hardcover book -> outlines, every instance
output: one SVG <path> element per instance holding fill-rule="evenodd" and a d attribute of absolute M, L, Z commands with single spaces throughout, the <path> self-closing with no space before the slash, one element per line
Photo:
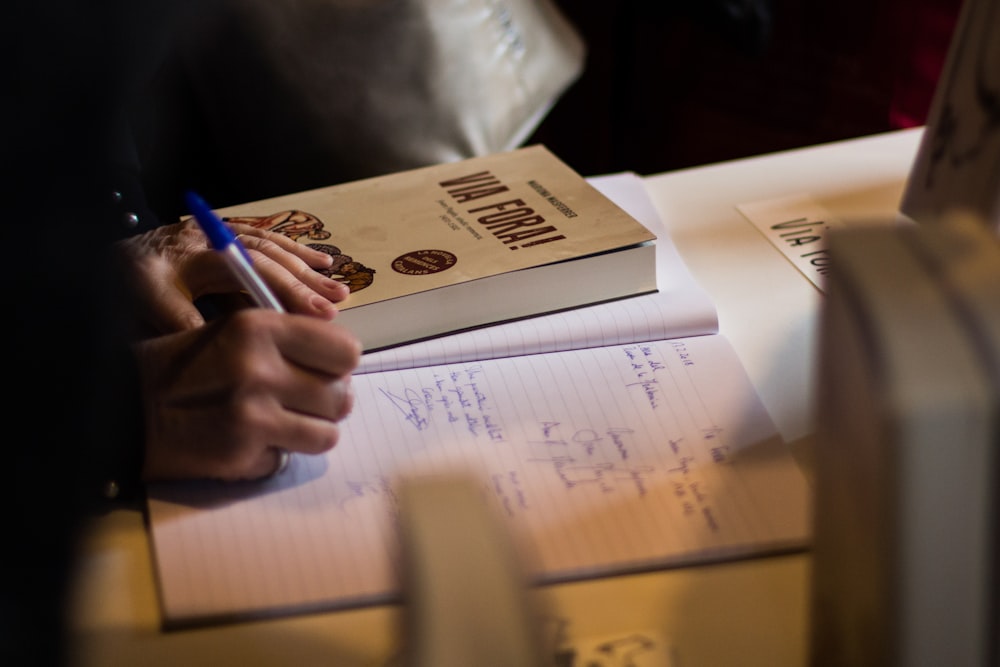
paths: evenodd
<path fill-rule="evenodd" d="M 489 324 L 656 291 L 655 235 L 540 144 L 512 151 L 415 169 L 220 209 L 223 218 L 281 233 L 331 255 L 335 262 L 324 272 L 350 286 L 351 294 L 342 304 L 336 321 L 354 331 L 368 351 Z"/>

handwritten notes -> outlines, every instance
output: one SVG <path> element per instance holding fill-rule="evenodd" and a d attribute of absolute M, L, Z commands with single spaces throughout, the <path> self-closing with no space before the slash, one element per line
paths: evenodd
<path fill-rule="evenodd" d="M 713 335 L 368 374 L 355 377 L 356 409 L 343 424 L 341 444 L 324 456 L 295 456 L 287 474 L 265 483 L 232 486 L 212 484 L 168 485 L 151 488 L 149 509 L 156 560 L 167 624 L 339 608 L 392 600 L 397 590 L 395 518 L 399 508 L 394 490 L 401 476 L 460 470 L 475 476 L 528 558 L 537 582 L 550 582 L 802 547 L 808 540 L 809 500 L 804 478 L 777 435 L 726 339 Z"/>
<path fill-rule="evenodd" d="M 686 290 L 678 291 L 666 290 L 592 306 L 578 308 L 477 329 L 365 354 L 356 373 L 410 368 L 461 360 L 479 360 L 556 351 L 715 333 L 718 329 L 718 322 L 714 308 L 704 307 L 697 295 Z"/>

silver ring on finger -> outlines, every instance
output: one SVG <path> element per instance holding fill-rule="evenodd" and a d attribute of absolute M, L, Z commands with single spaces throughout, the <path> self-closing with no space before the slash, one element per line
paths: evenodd
<path fill-rule="evenodd" d="M 278 455 L 277 464 L 275 468 L 271 473 L 264 477 L 264 479 L 271 479 L 283 473 L 289 466 L 291 458 L 291 454 L 287 449 L 281 448 L 273 448 Z"/>

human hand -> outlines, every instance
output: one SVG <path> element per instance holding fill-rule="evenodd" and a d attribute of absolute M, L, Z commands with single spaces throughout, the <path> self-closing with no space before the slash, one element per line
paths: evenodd
<path fill-rule="evenodd" d="M 266 477 L 277 469 L 281 450 L 317 455 L 334 447 L 340 435 L 337 423 L 349 413 L 353 402 L 349 375 L 359 361 L 361 344 L 344 328 L 321 319 L 263 309 L 243 309 L 199 328 L 146 340 L 135 344 L 143 391 L 146 443 L 143 477 L 145 481 L 209 478 L 230 481 Z"/>
<path fill-rule="evenodd" d="M 194 302 L 197 298 L 212 294 L 238 293 L 242 287 L 227 265 L 209 245 L 205 236 L 192 218 L 121 241 L 117 246 L 119 258 L 123 260 L 126 278 L 135 297 L 138 319 L 153 334 L 173 333 L 205 324 L 204 319 Z M 342 283 L 316 272 L 331 265 L 331 257 L 297 242 L 281 234 L 258 229 L 246 224 L 233 223 L 229 225 L 251 255 L 255 268 L 289 312 L 311 315 L 329 320 L 337 313 L 335 303 L 343 300 L 350 292 Z"/>

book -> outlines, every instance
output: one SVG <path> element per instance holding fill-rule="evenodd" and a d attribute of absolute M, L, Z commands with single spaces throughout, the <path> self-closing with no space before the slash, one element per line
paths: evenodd
<path fill-rule="evenodd" d="M 355 332 L 366 352 L 489 324 L 656 291 L 655 235 L 643 226 L 543 146 L 537 145 L 506 152 L 444 163 L 219 209 L 222 218 L 281 233 L 333 256 L 334 264 L 322 272 L 350 286 L 351 293 L 340 305 L 336 321 Z"/>
<path fill-rule="evenodd" d="M 995 233 L 1000 234 L 1000 125 L 997 121 L 996 99 L 1000 89 L 1000 59 L 997 52 L 1000 5 L 994 0 L 966 0 L 962 5 L 943 68 L 937 84 L 918 152 L 900 204 L 902 219 L 931 224 L 957 208 L 972 212 Z"/>
<path fill-rule="evenodd" d="M 588 182 L 617 204 L 656 235 L 656 292 L 488 326 L 364 354 L 356 373 L 417 367 L 442 363 L 534 354 L 545 352 L 718 333 L 718 315 L 712 299 L 691 275 L 647 194 L 641 178 L 631 171 L 587 178 Z"/>
<path fill-rule="evenodd" d="M 535 585 L 807 549 L 811 498 L 806 479 L 777 432 L 728 340 L 717 332 L 716 318 L 700 313 L 704 295 L 681 264 L 657 267 L 658 275 L 671 278 L 658 293 L 590 307 L 596 316 L 629 300 L 645 303 L 651 316 L 662 312 L 653 297 L 698 303 L 680 329 L 698 334 L 651 334 L 639 315 L 632 320 L 636 341 L 627 341 L 626 327 L 608 317 L 594 319 L 607 325 L 605 342 L 596 333 L 577 338 L 565 330 L 561 350 L 521 351 L 537 343 L 525 331 L 535 320 L 562 317 L 562 313 L 488 327 L 493 339 L 469 331 L 442 340 L 474 336 L 474 344 L 457 346 L 443 363 L 412 356 L 401 366 L 354 375 L 355 409 L 342 425 L 340 445 L 317 457 L 295 456 L 286 474 L 266 482 L 234 485 L 202 483 L 152 485 L 148 494 L 149 523 L 165 629 L 398 602 L 406 563 L 399 561 L 399 526 L 408 509 L 403 482 L 440 473 L 468 475 L 524 560 L 526 580 Z M 635 195 L 636 176 L 625 174 L 601 180 L 597 187 Z M 644 209 L 642 198 L 630 197 L 627 208 Z M 475 355 L 479 344 L 494 346 Z"/>
<path fill-rule="evenodd" d="M 864 228 L 840 232 L 831 237 L 832 272 L 822 318 L 818 400 L 820 405 L 815 458 L 816 484 L 811 665 L 994 665 L 1000 652 L 996 630 L 1000 621 L 1000 577 L 998 553 L 1000 405 L 1000 243 L 979 216 L 954 215 L 916 225 Z"/>

